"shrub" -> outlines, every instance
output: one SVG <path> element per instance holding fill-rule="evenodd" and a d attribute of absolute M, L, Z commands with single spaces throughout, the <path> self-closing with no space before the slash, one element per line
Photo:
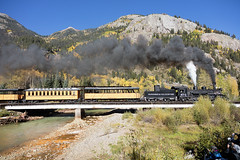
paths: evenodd
<path fill-rule="evenodd" d="M 133 118 L 133 114 L 130 112 L 125 112 L 122 117 L 123 121 L 125 119 L 132 119 Z"/>
<path fill-rule="evenodd" d="M 177 132 L 177 128 L 178 124 L 176 118 L 173 116 L 167 116 L 164 120 L 164 125 L 170 130 L 174 132 Z"/>
<path fill-rule="evenodd" d="M 225 120 L 230 119 L 230 104 L 225 100 L 221 98 L 217 98 L 214 102 L 214 107 L 211 108 L 211 121 L 216 125 L 220 124 L 221 123 Z"/>
<path fill-rule="evenodd" d="M 170 115 L 170 114 L 169 110 L 158 109 L 154 109 L 153 112 L 153 114 L 155 122 L 161 125 L 164 123 L 165 118 L 169 115 Z"/>
<path fill-rule="evenodd" d="M 148 122 L 149 123 L 153 123 L 154 121 L 154 116 L 150 113 L 153 111 L 149 110 L 145 111 L 141 110 L 139 111 L 138 112 L 136 118 L 136 120 L 141 121 Z"/>
<path fill-rule="evenodd" d="M 216 146 L 219 150 L 221 152 L 225 151 L 226 147 L 228 142 L 227 139 L 231 134 L 233 131 L 232 127 L 230 127 L 229 123 L 226 123 L 225 125 L 218 127 L 214 126 L 206 128 L 204 128 L 202 133 L 200 134 L 198 144 L 197 142 L 196 149 L 196 158 L 199 159 L 203 159 L 204 155 L 204 154 L 206 151 L 206 149 L 210 149 L 211 146 Z"/>
<path fill-rule="evenodd" d="M 10 111 L 9 113 L 8 111 L 4 109 L 5 110 L 0 110 L 0 117 L 9 116 L 10 115 Z"/>
<path fill-rule="evenodd" d="M 193 107 L 193 115 L 195 122 L 199 125 L 201 125 L 209 122 L 210 120 L 209 112 L 212 107 L 211 101 L 208 97 L 206 98 L 205 98 L 201 96 L 194 106 Z"/>
<path fill-rule="evenodd" d="M 170 111 L 169 110 L 157 109 L 149 109 L 151 110 L 143 111 L 139 111 L 137 115 L 137 120 L 139 120 L 150 123 L 156 123 L 160 125 L 162 125 L 164 120 L 166 117 L 166 116 L 170 115 Z"/>
<path fill-rule="evenodd" d="M 240 108 L 238 108 L 234 105 L 230 105 L 230 115 L 233 119 L 235 121 L 240 122 Z"/>
<path fill-rule="evenodd" d="M 191 108 L 189 109 L 180 109 L 175 111 L 174 113 L 174 117 L 175 117 L 178 124 L 178 125 L 187 124 L 193 123 L 194 121 L 192 109 Z"/>

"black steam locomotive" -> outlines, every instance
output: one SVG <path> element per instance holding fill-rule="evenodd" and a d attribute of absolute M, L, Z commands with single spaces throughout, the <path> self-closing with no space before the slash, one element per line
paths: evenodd
<path fill-rule="evenodd" d="M 154 91 L 145 91 L 144 94 L 144 100 L 147 101 L 197 101 L 197 99 L 201 96 L 208 96 L 212 101 L 215 100 L 216 97 L 225 97 L 222 93 L 222 89 L 220 88 L 216 89 L 215 84 L 213 88 L 214 89 L 208 89 L 205 87 L 201 87 L 203 88 L 199 89 L 196 87 L 192 88 L 194 89 L 188 89 L 190 88 L 183 86 L 177 87 L 173 87 L 170 89 L 162 88 L 161 89 L 159 85 L 155 85 L 154 87 Z"/>

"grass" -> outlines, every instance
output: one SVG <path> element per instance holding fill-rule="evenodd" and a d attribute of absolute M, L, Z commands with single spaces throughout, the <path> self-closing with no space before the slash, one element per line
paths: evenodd
<path fill-rule="evenodd" d="M 157 124 L 158 121 L 151 121 L 151 123 L 148 121 L 146 122 L 142 112 L 141 111 L 142 120 L 140 121 L 138 116 L 134 119 L 130 116 L 135 122 L 135 129 L 133 130 L 127 135 L 123 137 L 119 140 L 117 144 L 111 146 L 112 154 L 114 155 L 108 157 L 107 159 L 119 159 L 162 159 L 183 159 L 185 152 L 186 154 L 186 149 L 191 148 L 193 143 L 197 140 L 202 130 L 195 124 L 184 124 L 179 126 L 176 132 L 174 132 L 166 126 L 161 124 Z M 150 116 L 150 114 L 157 112 L 155 111 L 150 111 L 150 110 L 146 112 L 146 115 Z M 123 117 L 129 117 L 130 113 L 125 113 Z"/>
<path fill-rule="evenodd" d="M 210 149 L 212 145 L 218 147 L 219 151 L 225 151 L 226 149 L 227 139 L 233 132 L 238 133 L 240 132 L 239 125 L 240 127 L 239 118 L 240 120 L 239 108 L 229 104 L 230 103 L 223 99 L 216 99 L 213 106 L 208 98 L 202 97 L 196 102 L 193 108 L 176 110 L 170 109 L 153 109 L 142 111 L 138 111 L 136 116 L 128 112 L 123 114 L 122 119 L 126 119 L 134 122 L 133 128 L 130 133 L 119 139 L 117 144 L 112 144 L 111 147 L 112 154 L 107 156 L 105 153 L 106 159 L 132 159 L 137 160 L 154 159 L 172 159 L 181 160 L 185 157 L 187 152 L 191 150 L 196 159 L 203 159 L 204 151 L 206 148 Z"/>

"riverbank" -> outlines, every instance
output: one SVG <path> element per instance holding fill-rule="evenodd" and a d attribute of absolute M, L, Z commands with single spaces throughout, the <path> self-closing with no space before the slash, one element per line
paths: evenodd
<path fill-rule="evenodd" d="M 0 125 L 5 125 L 15 123 L 25 122 L 34 120 L 38 120 L 43 118 L 43 116 L 28 116 L 26 112 L 23 113 L 19 112 L 12 112 L 10 113 L 9 111 L 9 116 L 1 117 L 0 118 Z M 11 113 L 11 117 L 10 115 Z"/>
<path fill-rule="evenodd" d="M 0 154 L 0 159 L 12 160 L 25 159 L 90 159 L 96 157 L 104 152 L 109 152 L 110 154 L 109 144 L 116 143 L 118 138 L 128 132 L 130 125 L 126 120 L 122 120 L 122 114 L 111 114 L 113 115 L 91 117 L 87 117 L 85 120 L 79 119 L 75 119 L 74 121 L 55 131 L 38 139 L 25 143 L 18 147 L 13 148 L 4 152 Z"/>
<path fill-rule="evenodd" d="M 34 120 L 38 120 L 43 118 L 43 116 L 26 117 L 16 116 L 18 117 L 11 116 L 7 116 L 9 117 L 0 117 L 0 125 L 5 125 L 15 123 L 25 122 Z"/>

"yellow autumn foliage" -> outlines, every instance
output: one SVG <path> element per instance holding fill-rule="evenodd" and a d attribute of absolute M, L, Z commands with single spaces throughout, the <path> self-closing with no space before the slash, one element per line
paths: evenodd
<path fill-rule="evenodd" d="M 223 92 L 223 94 L 224 94 L 229 98 L 233 100 L 237 98 L 239 95 L 237 80 L 233 77 L 232 77 L 229 75 L 225 77 L 223 75 L 219 74 L 219 76 L 218 74 L 216 80 L 217 84 L 217 88 L 218 87 L 222 88 Z"/>

